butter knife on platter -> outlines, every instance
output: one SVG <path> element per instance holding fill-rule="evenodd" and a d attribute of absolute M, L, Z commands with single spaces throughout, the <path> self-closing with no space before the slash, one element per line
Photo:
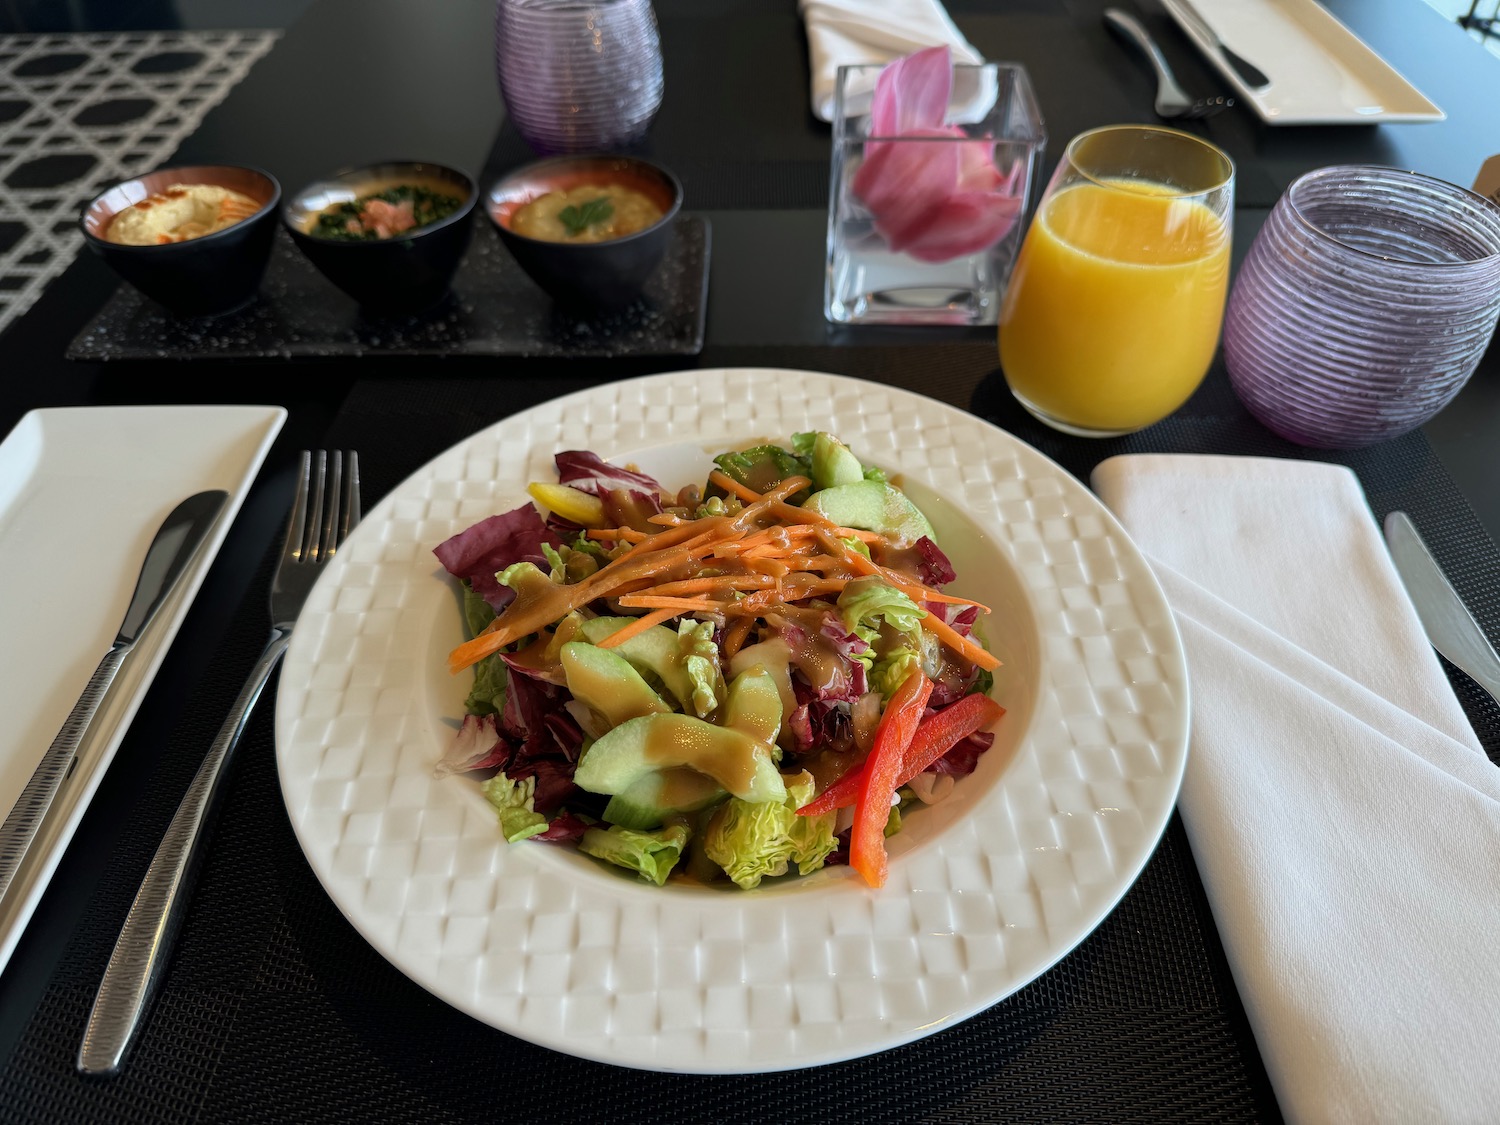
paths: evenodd
<path fill-rule="evenodd" d="M 0 827 L 0 907 L 4 906 L 13 882 L 56 797 L 70 773 L 77 754 L 121 666 L 175 588 L 229 499 L 221 489 L 197 493 L 180 503 L 163 522 L 146 553 L 129 606 L 112 646 L 103 656 L 73 708 Z"/>
<path fill-rule="evenodd" d="M 1189 0 L 1162 0 L 1170 11 L 1179 17 L 1180 22 L 1190 26 L 1207 45 L 1211 51 L 1216 52 L 1224 63 L 1237 74 L 1248 90 L 1256 94 L 1271 86 L 1271 79 L 1251 62 L 1228 47 Z"/>

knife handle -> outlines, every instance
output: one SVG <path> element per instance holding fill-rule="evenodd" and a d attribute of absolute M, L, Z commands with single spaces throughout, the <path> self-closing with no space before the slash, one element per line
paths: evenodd
<path fill-rule="evenodd" d="M 76 757 L 77 752 L 131 645 L 117 641 L 101 660 L 61 728 L 44 754 L 0 828 L 0 902 L 4 901 L 19 869 Z"/>
<path fill-rule="evenodd" d="M 276 629 L 246 682 L 173 817 L 133 901 L 101 981 L 80 1046 L 76 1066 L 81 1074 L 114 1075 L 118 1070 L 160 982 L 182 917 L 206 822 L 215 803 L 224 766 L 236 748 L 251 711 L 290 641 L 291 629 Z"/>
<path fill-rule="evenodd" d="M 1232 50 L 1220 41 L 1217 47 L 1225 60 L 1251 90 L 1260 91 L 1269 87 L 1271 80 L 1267 75 L 1242 56 Z"/>

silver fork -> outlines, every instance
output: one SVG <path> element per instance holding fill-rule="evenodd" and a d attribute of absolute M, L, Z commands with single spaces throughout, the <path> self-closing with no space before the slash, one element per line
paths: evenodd
<path fill-rule="evenodd" d="M 1132 15 L 1116 7 L 1109 7 L 1103 13 L 1107 24 L 1139 49 L 1151 64 L 1157 78 L 1157 91 L 1154 104 L 1156 114 L 1164 119 L 1189 120 L 1210 117 L 1235 104 L 1232 98 L 1221 96 L 1194 99 L 1178 83 L 1158 45 L 1144 26 Z"/>
<path fill-rule="evenodd" d="M 133 902 L 101 982 L 79 1050 L 76 1068 L 87 1075 L 116 1074 L 159 984 L 183 913 L 203 834 L 219 791 L 219 781 L 261 692 L 287 648 L 297 618 L 313 584 L 361 516 L 357 453 L 321 452 L 302 454 L 298 485 L 270 595 L 271 636 L 193 780 L 169 826 Z"/>

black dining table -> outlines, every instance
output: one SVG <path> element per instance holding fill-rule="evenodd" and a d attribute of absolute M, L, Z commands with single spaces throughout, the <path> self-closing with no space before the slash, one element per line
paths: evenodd
<path fill-rule="evenodd" d="M 552 1051 L 486 1025 L 429 994 L 379 955 L 326 895 L 299 847 L 276 778 L 272 705 L 264 700 L 249 722 L 163 987 L 123 1071 L 110 1079 L 79 1076 L 74 1061 L 96 987 L 155 846 L 267 638 L 266 598 L 301 449 L 358 449 L 367 510 L 431 458 L 498 420 L 563 394 L 658 371 L 747 367 L 825 371 L 911 390 L 971 412 L 1034 446 L 1084 481 L 1099 460 L 1121 453 L 1217 453 L 1333 461 L 1357 473 L 1375 516 L 1407 510 L 1490 637 L 1500 643 L 1500 357 L 1493 349 L 1455 401 L 1421 429 L 1364 450 L 1330 451 L 1297 446 L 1272 434 L 1240 405 L 1218 360 L 1202 386 L 1172 417 L 1128 437 L 1091 441 L 1037 424 L 1006 391 L 991 328 L 834 327 L 822 315 L 831 131 L 810 112 L 807 43 L 795 0 L 657 0 L 666 95 L 641 151 L 672 168 L 711 235 L 705 343 L 698 354 L 614 357 L 397 354 L 321 357 L 70 359 L 75 338 L 117 292 L 117 276 L 83 252 L 0 337 L 0 436 L 34 408 L 186 403 L 283 405 L 289 413 L 207 577 L 0 980 L 0 1122 L 492 1121 L 1277 1121 L 1281 1115 L 1222 947 L 1182 823 L 1174 814 L 1149 864 L 1112 913 L 1049 972 L 969 1019 L 871 1057 L 768 1074 L 683 1075 L 616 1067 Z M 402 157 L 454 164 L 486 183 L 534 156 L 505 117 L 493 66 L 493 5 L 483 0 L 313 0 L 177 151 L 174 163 L 247 163 L 271 170 L 287 191 L 340 167 Z M 1327 0 L 1326 6 L 1447 113 L 1440 123 L 1268 127 L 1244 104 L 1188 126 L 1225 149 L 1237 164 L 1236 262 L 1283 190 L 1300 173 L 1332 163 L 1395 164 L 1468 186 L 1499 145 L 1500 60 L 1420 0 Z M 953 21 L 985 57 L 1026 67 L 1045 118 L 1044 182 L 1070 136 L 1106 122 L 1154 122 L 1150 72 L 1103 24 L 1104 0 L 948 0 Z M 1190 90 L 1225 94 L 1223 81 L 1160 7 L 1134 4 Z M 1500 760 L 1500 710 L 1459 671 L 1446 670 L 1491 759 Z"/>

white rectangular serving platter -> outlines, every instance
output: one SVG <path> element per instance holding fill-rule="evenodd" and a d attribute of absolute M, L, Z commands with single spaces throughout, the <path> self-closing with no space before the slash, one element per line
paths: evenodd
<path fill-rule="evenodd" d="M 8 813 L 119 631 L 148 546 L 166 515 L 185 497 L 206 489 L 224 489 L 230 499 L 177 589 L 124 662 L 78 754 L 78 762 L 53 803 L 0 909 L 0 971 L 4 968 L 144 697 L 287 414 L 280 406 L 184 406 L 43 408 L 26 414 L 0 445 L 0 716 L 0 820 Z"/>
<path fill-rule="evenodd" d="M 1245 102 L 1269 125 L 1367 124 L 1442 121 L 1447 115 L 1334 16 L 1314 0 L 1191 0 L 1193 7 L 1226 45 L 1263 70 L 1272 82 L 1258 93 L 1248 87 L 1183 11 L 1179 0 L 1162 0 L 1167 11 Z"/>

